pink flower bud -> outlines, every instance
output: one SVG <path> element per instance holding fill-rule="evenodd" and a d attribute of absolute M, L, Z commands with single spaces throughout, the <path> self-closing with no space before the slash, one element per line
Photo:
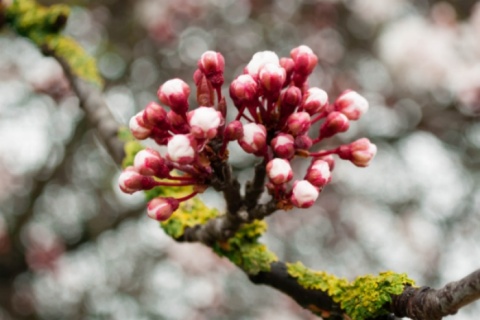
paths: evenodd
<path fill-rule="evenodd" d="M 161 155 L 156 151 L 147 147 L 146 149 L 140 151 L 135 155 L 134 162 L 134 166 L 137 171 L 142 175 L 151 176 L 153 175 L 162 178 L 166 177 L 169 174 L 170 170 Z"/>
<path fill-rule="evenodd" d="M 151 126 L 145 123 L 144 118 L 144 111 L 141 111 L 131 118 L 129 122 L 129 127 L 132 134 L 136 139 L 143 140 L 147 138 L 148 138 L 152 131 Z"/>
<path fill-rule="evenodd" d="M 332 136 L 338 133 L 347 131 L 349 128 L 349 121 L 347 117 L 343 113 L 337 112 L 331 112 L 327 117 L 325 121 L 322 125 L 320 129 L 320 138 L 327 138 Z"/>
<path fill-rule="evenodd" d="M 207 106 L 214 106 L 214 100 L 215 96 L 214 91 L 211 84 L 207 79 L 205 75 L 204 75 L 198 68 L 194 74 L 194 81 L 196 85 L 197 89 L 197 93 L 196 93 L 198 105 Z"/>
<path fill-rule="evenodd" d="M 167 158 L 171 161 L 175 162 L 179 164 L 189 164 L 193 162 L 195 158 L 196 146 L 193 140 L 189 138 L 189 136 L 182 134 L 178 134 L 170 138 L 167 145 Z"/>
<path fill-rule="evenodd" d="M 172 110 L 170 110 L 167 114 L 167 120 L 170 125 L 174 130 L 174 132 L 179 133 L 186 133 L 190 131 L 188 124 L 183 116 L 179 114 Z"/>
<path fill-rule="evenodd" d="M 237 140 L 243 137 L 243 126 L 241 122 L 237 120 L 235 120 L 231 122 L 226 126 L 224 134 L 227 141 L 232 141 Z"/>
<path fill-rule="evenodd" d="M 212 51 L 207 51 L 203 53 L 197 64 L 200 70 L 206 75 L 207 79 L 211 82 L 213 87 L 215 88 L 219 87 L 223 84 L 224 80 L 223 74 L 225 65 L 224 57 L 220 53 Z"/>
<path fill-rule="evenodd" d="M 313 144 L 313 142 L 311 138 L 306 134 L 295 137 L 295 140 L 294 145 L 296 149 L 302 149 L 306 150 L 310 149 Z"/>
<path fill-rule="evenodd" d="M 324 186 L 331 181 L 331 173 L 329 163 L 323 160 L 314 160 L 311 165 L 308 169 L 304 179 L 309 181 L 313 186 L 320 188 Z"/>
<path fill-rule="evenodd" d="M 283 133 L 279 133 L 276 137 L 272 139 L 271 144 L 272 149 L 276 156 L 281 157 L 279 158 L 289 159 L 293 158 L 294 154 L 295 154 L 294 139 L 292 135 Z"/>
<path fill-rule="evenodd" d="M 293 172 L 291 167 L 289 161 L 279 158 L 275 158 L 268 162 L 266 168 L 267 174 L 271 182 L 277 185 L 285 183 L 291 180 L 293 176 Z"/>
<path fill-rule="evenodd" d="M 238 140 L 240 145 L 245 152 L 254 154 L 261 153 L 266 145 L 266 130 L 264 126 L 260 124 L 252 123 L 243 125 L 243 133 L 244 131 L 243 137 Z"/>
<path fill-rule="evenodd" d="M 261 52 L 258 52 L 254 54 L 251 60 L 245 68 L 244 73 L 249 75 L 256 79 L 261 68 L 265 65 L 269 63 L 276 64 L 274 65 L 279 65 L 279 59 L 277 55 L 273 52 L 271 51 L 265 51 Z"/>
<path fill-rule="evenodd" d="M 289 86 L 281 95 L 280 99 L 281 101 L 280 108 L 281 118 L 286 119 L 289 115 L 293 113 L 301 101 L 302 95 L 301 89 L 295 86 Z"/>
<path fill-rule="evenodd" d="M 286 83 L 290 82 L 290 79 L 292 74 L 294 70 L 295 63 L 294 63 L 293 59 L 289 58 L 281 58 L 280 61 L 280 66 L 285 69 L 286 73 Z"/>
<path fill-rule="evenodd" d="M 304 180 L 296 181 L 293 183 L 292 193 L 290 197 L 290 200 L 293 205 L 300 208 L 304 208 L 311 207 L 318 197 L 319 193 L 318 189 L 314 186 L 308 181 Z"/>
<path fill-rule="evenodd" d="M 310 116 L 307 112 L 295 112 L 288 117 L 286 124 L 287 127 L 289 132 L 294 136 L 301 135 L 307 133 L 311 125 L 311 121 Z"/>
<path fill-rule="evenodd" d="M 309 47 L 304 45 L 298 47 L 291 50 L 290 54 L 295 64 L 294 68 L 295 72 L 300 74 L 305 77 L 311 74 L 316 65 L 318 61 L 317 57 Z"/>
<path fill-rule="evenodd" d="M 264 90 L 269 93 L 275 98 L 278 98 L 281 90 L 286 79 L 286 71 L 281 67 L 277 64 L 269 63 L 266 64 L 260 69 L 259 76 L 260 83 Z"/>
<path fill-rule="evenodd" d="M 355 91 L 347 90 L 340 95 L 337 99 L 334 104 L 334 110 L 342 113 L 347 116 L 348 120 L 355 120 L 359 119 L 362 115 L 368 111 L 369 105 L 367 100 L 362 96 Z"/>
<path fill-rule="evenodd" d="M 370 162 L 374 157 L 376 155 L 377 149 L 376 145 L 372 143 L 366 138 L 361 138 L 347 145 L 343 145 L 339 147 L 337 153 L 340 158 L 351 161 L 355 165 L 359 167 L 364 167 L 368 166 Z"/>
<path fill-rule="evenodd" d="M 232 99 L 237 107 L 244 103 L 248 103 L 253 101 L 257 98 L 258 92 L 258 86 L 255 80 L 248 74 L 238 76 L 235 80 L 233 80 L 230 86 L 230 95 Z"/>
<path fill-rule="evenodd" d="M 190 89 L 187 83 L 180 79 L 177 78 L 169 80 L 162 85 L 159 89 L 157 93 L 159 100 L 164 104 L 169 106 L 174 111 L 179 114 L 185 114 L 188 109 L 188 98 L 190 93 Z"/>
<path fill-rule="evenodd" d="M 331 155 L 319 156 L 321 157 L 315 157 L 313 161 L 320 160 L 322 160 L 328 163 L 330 171 L 333 171 L 335 166 L 335 160 L 333 156 L 333 155 L 329 154 Z"/>
<path fill-rule="evenodd" d="M 179 206 L 179 202 L 174 198 L 155 198 L 151 200 L 148 204 L 147 209 L 147 215 L 152 219 L 159 221 L 164 221 L 170 218 L 173 213 L 177 210 Z"/>
<path fill-rule="evenodd" d="M 217 132 L 217 128 L 225 122 L 221 113 L 210 107 L 200 107 L 188 113 L 188 121 L 191 127 L 191 132 L 194 137 L 198 139 L 211 139 L 216 136 Z"/>
<path fill-rule="evenodd" d="M 323 112 L 327 108 L 328 104 L 328 97 L 327 93 L 323 90 L 319 88 L 314 87 L 309 89 L 303 97 L 302 108 L 311 115 Z"/>
<path fill-rule="evenodd" d="M 143 117 L 144 123 L 145 123 L 151 126 L 161 126 L 165 124 L 165 121 L 167 112 L 158 104 L 154 102 L 150 102 L 146 107 L 143 113 Z"/>
<path fill-rule="evenodd" d="M 153 188 L 156 184 L 155 180 L 149 176 L 144 176 L 139 173 L 132 167 L 127 167 L 120 175 L 118 180 L 120 188 L 123 192 L 131 194 L 137 191 L 144 190 L 148 190 Z"/>

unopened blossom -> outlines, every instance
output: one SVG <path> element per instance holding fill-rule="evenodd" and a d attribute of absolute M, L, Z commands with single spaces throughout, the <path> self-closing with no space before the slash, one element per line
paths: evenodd
<path fill-rule="evenodd" d="M 172 110 L 171 110 L 167 112 L 167 120 L 170 127 L 174 129 L 176 134 L 177 133 L 188 133 L 190 130 L 188 123 L 186 120 L 186 117 L 185 117 L 180 114 L 179 114 Z"/>
<path fill-rule="evenodd" d="M 307 112 L 295 112 L 288 117 L 286 125 L 288 129 L 289 132 L 294 136 L 302 135 L 303 134 L 307 133 L 311 125 L 311 121 L 310 116 Z"/>
<path fill-rule="evenodd" d="M 292 60 L 294 59 L 282 57 L 281 59 L 280 57 L 280 65 L 286 72 L 286 82 L 289 82 L 294 69 L 295 62 Z"/>
<path fill-rule="evenodd" d="M 174 198 L 168 197 L 170 198 L 155 198 L 151 200 L 148 204 L 147 209 L 147 215 L 152 219 L 159 221 L 164 221 L 171 217 L 172 214 L 177 210 L 179 206 L 179 202 Z"/>
<path fill-rule="evenodd" d="M 310 167 L 308 168 L 305 176 L 305 180 L 307 180 L 313 185 L 319 188 L 324 186 L 331 181 L 331 173 L 329 163 L 323 160 L 314 160 Z"/>
<path fill-rule="evenodd" d="M 224 132 L 225 139 L 228 141 L 232 141 L 237 140 L 243 137 L 243 130 L 244 130 L 243 126 L 241 122 L 237 120 L 235 120 L 226 125 Z"/>
<path fill-rule="evenodd" d="M 262 151 L 266 145 L 266 130 L 264 126 L 260 124 L 252 123 L 248 123 L 243 126 L 243 137 L 238 140 L 239 143 L 243 150 L 248 153 L 252 153 L 256 154 Z"/>
<path fill-rule="evenodd" d="M 320 137 L 327 138 L 339 133 L 347 131 L 349 128 L 349 121 L 347 117 L 343 113 L 337 112 L 331 112 L 327 117 L 325 121 L 320 128 Z"/>
<path fill-rule="evenodd" d="M 137 191 L 144 190 L 148 190 L 154 187 L 156 184 L 155 180 L 151 177 L 142 175 L 136 171 L 133 167 L 127 167 L 120 175 L 118 180 L 119 186 L 123 192 L 131 194 Z"/>
<path fill-rule="evenodd" d="M 369 105 L 367 100 L 362 96 L 355 91 L 347 90 L 338 97 L 334 104 L 334 110 L 342 113 L 350 120 L 355 120 L 359 119 L 362 115 L 368 111 Z"/>
<path fill-rule="evenodd" d="M 262 87 L 266 92 L 266 93 L 273 94 L 275 98 L 277 98 L 285 82 L 286 78 L 286 70 L 277 64 L 267 63 L 260 69 L 259 76 L 259 81 Z"/>
<path fill-rule="evenodd" d="M 218 127 L 223 124 L 224 120 L 222 114 L 213 108 L 209 107 L 200 107 L 188 113 L 187 119 L 191 128 L 191 133 L 195 138 L 200 139 L 211 139 L 216 136 Z"/>
<path fill-rule="evenodd" d="M 290 197 L 290 200 L 293 205 L 300 208 L 304 208 L 311 207 L 318 197 L 320 191 L 307 180 L 298 180 L 293 183 L 292 193 Z"/>
<path fill-rule="evenodd" d="M 308 150 L 313 145 L 313 141 L 312 140 L 307 134 L 303 134 L 296 137 L 295 138 L 294 146 L 298 149 L 303 149 Z"/>
<path fill-rule="evenodd" d="M 189 164 L 193 162 L 195 158 L 195 153 L 196 153 L 194 144 L 193 140 L 186 135 L 182 134 L 178 134 L 173 136 L 168 142 L 167 147 L 167 158 L 172 161 L 181 164 Z"/>
<path fill-rule="evenodd" d="M 337 153 L 340 158 L 351 161 L 355 165 L 359 167 L 364 167 L 368 166 L 370 162 L 374 157 L 376 155 L 377 149 L 376 145 L 370 142 L 370 140 L 366 138 L 361 138 L 347 145 L 343 145 L 339 147 Z"/>
<path fill-rule="evenodd" d="M 289 161 L 279 158 L 275 158 L 267 163 L 266 167 L 267 175 L 272 183 L 276 184 L 276 185 L 285 183 L 291 180 L 293 176 L 293 172 Z"/>
<path fill-rule="evenodd" d="M 308 46 L 302 45 L 298 47 L 291 50 L 290 55 L 294 62 L 294 71 L 304 76 L 310 75 L 313 70 L 318 62 L 318 58 Z"/>
<path fill-rule="evenodd" d="M 205 75 L 215 88 L 219 87 L 223 84 L 224 80 L 223 74 L 224 72 L 225 63 L 223 55 L 221 53 L 213 51 L 207 51 L 203 53 L 197 64 L 199 68 Z"/>
<path fill-rule="evenodd" d="M 281 158 L 287 159 L 291 159 L 294 155 L 295 153 L 294 138 L 292 135 L 284 133 L 279 133 L 273 138 L 271 142 L 271 146 L 275 155 Z"/>
<path fill-rule="evenodd" d="M 148 138 L 152 131 L 152 130 L 151 126 L 145 123 L 144 118 L 144 111 L 141 111 L 131 118 L 129 122 L 129 128 L 135 138 L 141 140 Z"/>
<path fill-rule="evenodd" d="M 263 66 L 269 63 L 279 65 L 279 59 L 275 52 L 269 51 L 261 51 L 263 52 L 258 52 L 254 54 L 252 58 L 245 68 L 244 71 L 245 74 L 248 74 L 254 78 L 257 78 L 260 70 Z"/>
<path fill-rule="evenodd" d="M 244 103 L 249 103 L 253 101 L 257 98 L 258 94 L 258 85 L 256 81 L 248 74 L 244 74 L 239 76 L 231 83 L 229 91 L 230 95 L 236 106 L 238 106 Z"/>
<path fill-rule="evenodd" d="M 165 122 L 167 113 L 165 109 L 157 103 L 155 102 L 150 102 L 145 108 L 143 114 L 143 119 L 145 124 L 152 126 L 160 126 L 165 125 Z"/>
<path fill-rule="evenodd" d="M 166 177 L 170 171 L 165 161 L 160 154 L 156 151 L 150 148 L 145 149 L 140 151 L 135 155 L 134 162 L 134 167 L 139 173 L 143 175 L 150 176 L 154 175 L 160 178 Z"/>
<path fill-rule="evenodd" d="M 159 89 L 157 93 L 159 99 L 163 104 L 167 105 L 174 111 L 178 114 L 184 114 L 188 109 L 188 98 L 190 93 L 190 89 L 187 83 L 180 79 L 177 78 L 166 81 Z"/>
<path fill-rule="evenodd" d="M 319 88 L 314 87 L 309 89 L 303 96 L 302 106 L 303 110 L 307 112 L 312 115 L 326 111 L 328 104 L 328 97 L 327 93 L 323 90 Z"/>
<path fill-rule="evenodd" d="M 322 156 L 319 157 L 315 157 L 314 161 L 315 160 L 322 160 L 328 163 L 330 171 L 333 171 L 335 166 L 335 160 L 333 155 L 331 154 Z"/>
<path fill-rule="evenodd" d="M 302 94 L 301 89 L 295 86 L 290 86 L 284 91 L 283 91 L 280 97 L 280 101 L 281 107 L 280 111 L 281 113 L 281 117 L 286 117 L 293 113 L 297 107 L 300 103 L 302 98 Z"/>

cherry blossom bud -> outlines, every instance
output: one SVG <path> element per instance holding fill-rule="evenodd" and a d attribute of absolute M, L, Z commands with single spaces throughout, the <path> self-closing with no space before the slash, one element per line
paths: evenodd
<path fill-rule="evenodd" d="M 293 176 L 293 172 L 291 167 L 289 161 L 279 158 L 275 158 L 267 163 L 266 168 L 267 174 L 271 182 L 277 185 L 285 183 L 291 180 Z"/>
<path fill-rule="evenodd" d="M 203 74 L 198 68 L 194 74 L 194 81 L 196 85 L 197 89 L 196 96 L 198 105 L 207 106 L 214 106 L 214 91 L 212 87 L 204 74 Z"/>
<path fill-rule="evenodd" d="M 338 133 L 347 131 L 349 128 L 349 121 L 347 117 L 343 113 L 337 112 L 331 112 L 327 117 L 325 121 L 322 125 L 320 129 L 320 138 L 327 138 L 332 136 Z"/>
<path fill-rule="evenodd" d="M 238 76 L 235 80 L 233 80 L 230 86 L 230 95 L 232 99 L 237 107 L 244 103 L 248 103 L 253 101 L 257 98 L 258 92 L 258 86 L 256 81 L 248 74 Z"/>
<path fill-rule="evenodd" d="M 154 102 L 150 102 L 146 107 L 143 113 L 143 119 L 146 124 L 153 126 L 161 126 L 165 124 L 166 117 L 167 113 L 159 104 Z"/>
<path fill-rule="evenodd" d="M 225 122 L 221 113 L 210 107 L 200 107 L 188 113 L 187 118 L 189 123 L 191 127 L 191 132 L 194 137 L 198 139 L 211 139 L 216 136 L 217 132 L 217 128 Z"/>
<path fill-rule="evenodd" d="M 176 133 L 188 133 L 190 130 L 189 126 L 184 117 L 181 115 L 172 110 L 170 110 L 167 114 L 167 120 L 171 127 L 174 128 Z"/>
<path fill-rule="evenodd" d="M 172 134 L 170 134 L 168 130 L 168 126 L 164 127 L 154 127 L 150 136 L 158 145 L 167 145 L 168 141 L 168 138 L 172 136 Z"/>
<path fill-rule="evenodd" d="M 205 74 L 199 69 L 196 69 L 194 72 L 193 76 L 194 84 L 198 87 L 201 81 L 205 78 L 206 78 Z"/>
<path fill-rule="evenodd" d="M 334 104 L 334 110 L 342 113 L 347 116 L 348 120 L 355 120 L 359 119 L 362 115 L 368 111 L 369 105 L 367 100 L 362 96 L 355 91 L 347 90 L 340 95 L 337 99 Z"/>
<path fill-rule="evenodd" d="M 293 113 L 297 106 L 300 104 L 302 96 L 302 92 L 301 91 L 298 87 L 294 86 L 289 86 L 281 95 L 281 110 L 280 108 L 281 116 L 282 118 L 286 118 L 288 116 Z"/>
<path fill-rule="evenodd" d="M 254 154 L 261 153 L 266 145 L 266 130 L 264 126 L 260 124 L 252 123 L 243 125 L 243 133 L 244 131 L 243 137 L 238 140 L 240 145 L 245 152 Z"/>
<path fill-rule="evenodd" d="M 320 188 L 324 186 L 331 181 L 331 173 L 329 163 L 323 160 L 314 160 L 311 165 L 308 169 L 304 179 L 309 181 L 313 186 Z"/>
<path fill-rule="evenodd" d="M 300 208 L 304 208 L 311 207 L 314 203 L 318 197 L 319 193 L 318 189 L 314 186 L 307 180 L 298 180 L 294 182 L 290 199 L 291 203 L 295 206 Z"/>
<path fill-rule="evenodd" d="M 361 138 L 347 145 L 343 145 L 339 147 L 337 153 L 340 158 L 351 161 L 355 165 L 359 167 L 364 167 L 368 166 L 370 162 L 374 157 L 376 155 L 377 149 L 376 145 L 372 143 L 366 138 Z"/>
<path fill-rule="evenodd" d="M 294 155 L 295 154 L 294 139 L 292 135 L 283 133 L 279 133 L 276 137 L 272 139 L 271 144 L 271 146 L 275 155 L 281 158 L 287 159 L 291 159 Z"/>
<path fill-rule="evenodd" d="M 224 57 L 220 53 L 212 51 L 207 51 L 203 53 L 197 64 L 199 69 L 206 75 L 207 79 L 211 82 L 213 87 L 215 88 L 219 87 L 223 84 L 224 80 L 223 74 L 225 65 Z"/>
<path fill-rule="evenodd" d="M 307 133 L 311 125 L 311 121 L 310 116 L 307 112 L 295 112 L 289 116 L 287 120 L 286 125 L 290 133 L 294 136 L 301 135 Z"/>
<path fill-rule="evenodd" d="M 306 150 L 310 149 L 313 144 L 313 142 L 311 138 L 306 134 L 295 137 L 295 140 L 294 145 L 296 149 L 302 149 Z"/>
<path fill-rule="evenodd" d="M 305 111 L 312 115 L 325 111 L 328 105 L 328 97 L 327 93 L 323 90 L 319 88 L 314 87 L 307 90 L 306 94 L 303 97 L 302 107 L 304 111 Z"/>
<path fill-rule="evenodd" d="M 335 166 L 335 160 L 333 156 L 334 155 L 330 155 L 332 154 L 328 155 L 317 157 L 314 158 L 314 161 L 318 160 L 322 160 L 328 163 L 330 171 L 333 171 Z"/>
<path fill-rule="evenodd" d="M 274 65 L 279 65 L 279 59 L 277 55 L 273 52 L 271 51 L 265 51 L 261 52 L 258 52 L 254 54 L 251 60 L 245 68 L 244 73 L 249 75 L 256 79 L 261 68 L 265 65 L 269 63 L 276 64 Z"/>
<path fill-rule="evenodd" d="M 148 190 L 153 188 L 156 184 L 155 180 L 151 177 L 142 175 L 136 171 L 133 167 L 127 167 L 120 175 L 118 180 L 120 189 L 124 192 L 131 194 L 137 191 L 144 190 Z"/>
<path fill-rule="evenodd" d="M 226 140 L 228 141 L 232 141 L 237 140 L 243 137 L 243 126 L 241 122 L 237 120 L 235 120 L 231 122 L 225 127 L 224 135 Z"/>
<path fill-rule="evenodd" d="M 280 61 L 280 66 L 285 69 L 286 73 L 286 83 L 290 82 L 290 79 L 293 72 L 295 63 L 294 63 L 293 59 L 289 58 L 281 58 Z"/>
<path fill-rule="evenodd" d="M 170 138 L 167 145 L 167 158 L 170 160 L 179 164 L 189 164 L 193 162 L 195 158 L 195 152 L 196 146 L 193 140 L 189 138 L 189 136 L 182 134 L 178 134 Z"/>
<path fill-rule="evenodd" d="M 278 98 L 281 90 L 286 79 L 286 71 L 281 67 L 277 64 L 268 63 L 263 66 L 260 70 L 259 75 L 260 84 L 266 92 L 271 94 L 273 98 Z"/>
<path fill-rule="evenodd" d="M 132 134 L 136 139 L 143 140 L 147 138 L 148 138 L 152 131 L 152 127 L 145 123 L 144 118 L 144 111 L 141 111 L 131 118 L 129 122 L 129 127 Z"/>
<path fill-rule="evenodd" d="M 137 171 L 142 175 L 151 176 L 153 175 L 162 178 L 168 176 L 170 170 L 161 155 L 156 151 L 147 147 L 146 149 L 142 150 L 135 155 L 134 162 L 134 166 Z"/>
<path fill-rule="evenodd" d="M 295 72 L 301 74 L 302 76 L 306 76 L 310 75 L 313 70 L 318 62 L 318 58 L 308 46 L 302 45 L 298 47 L 291 50 L 290 55 L 295 63 L 294 68 Z"/>
<path fill-rule="evenodd" d="M 184 114 L 188 109 L 188 98 L 190 93 L 190 89 L 187 83 L 180 79 L 177 78 L 166 81 L 159 89 L 157 93 L 159 100 L 164 104 L 169 106 L 174 111 L 179 114 Z"/>
<path fill-rule="evenodd" d="M 152 219 L 159 221 L 164 221 L 170 218 L 173 213 L 178 209 L 179 205 L 179 201 L 174 198 L 169 197 L 167 198 L 155 198 L 151 200 L 148 204 L 147 209 L 147 215 Z"/>

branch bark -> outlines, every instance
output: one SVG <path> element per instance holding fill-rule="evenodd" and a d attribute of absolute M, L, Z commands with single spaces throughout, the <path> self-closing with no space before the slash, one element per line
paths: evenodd
<path fill-rule="evenodd" d="M 437 290 L 427 287 L 415 288 L 407 286 L 401 295 L 393 297 L 393 301 L 391 307 L 391 311 L 397 315 L 403 317 L 408 317 L 417 320 L 434 320 L 441 319 L 445 316 L 456 314 L 460 308 L 476 300 L 480 299 L 480 269 L 457 281 L 449 283 L 442 288 Z"/>

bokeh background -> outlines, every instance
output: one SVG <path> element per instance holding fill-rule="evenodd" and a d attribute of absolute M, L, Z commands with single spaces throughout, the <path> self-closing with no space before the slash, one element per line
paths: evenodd
<path fill-rule="evenodd" d="M 309 45 L 320 59 L 309 84 L 325 89 L 332 100 L 347 87 L 360 91 L 370 101 L 370 111 L 347 132 L 333 139 L 331 143 L 345 143 L 367 135 L 380 149 L 371 167 L 363 169 L 338 161 L 333 180 L 312 209 L 277 213 L 267 219 L 271 228 L 263 240 L 284 261 L 302 260 L 306 265 L 352 279 L 356 276 L 387 270 L 407 273 L 419 283 L 435 287 L 460 278 L 480 267 L 480 122 L 480 6 L 477 1 L 337 0 L 146 0 L 132 1 L 108 0 L 90 1 L 62 1 L 74 7 L 65 32 L 79 41 L 98 61 L 99 68 L 106 81 L 104 97 L 118 121 L 124 123 L 154 97 L 160 83 L 177 76 L 191 83 L 197 60 L 205 50 L 219 50 L 225 57 L 227 83 L 240 73 L 255 51 L 270 50 L 287 57 L 291 49 L 301 44 Z M 87 124 L 60 66 L 52 59 L 43 57 L 29 41 L 20 38 L 4 27 L 0 37 L 0 319 L 165 319 L 169 320 L 258 319 L 300 320 L 316 318 L 276 290 L 251 284 L 242 272 L 201 245 L 174 243 L 153 221 L 146 218 L 143 195 L 122 195 L 116 183 L 119 172 Z M 241 181 L 249 179 L 254 161 L 232 144 L 232 163 Z M 460 311 L 454 319 L 478 319 L 479 302 Z M 221 198 L 211 191 L 202 196 L 205 202 L 222 208 Z M 308 164 L 297 162 L 296 167 L 301 171 Z M 40 1 L 46 5 L 60 1 Z"/>

